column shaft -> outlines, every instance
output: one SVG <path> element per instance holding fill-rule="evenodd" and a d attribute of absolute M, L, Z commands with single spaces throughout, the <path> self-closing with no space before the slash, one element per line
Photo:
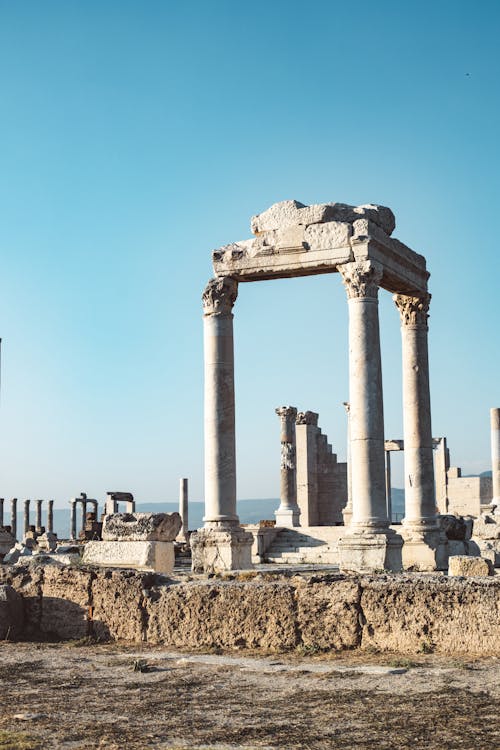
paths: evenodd
<path fill-rule="evenodd" d="M 11 532 L 13 536 L 17 539 L 17 498 L 11 498 L 11 514 L 10 518 Z"/>
<path fill-rule="evenodd" d="M 490 410 L 491 430 L 491 444 L 492 466 L 492 474 L 493 494 L 492 503 L 496 505 L 498 509 L 500 506 L 500 408 L 493 408 Z"/>
<path fill-rule="evenodd" d="M 354 529 L 382 529 L 388 526 L 386 505 L 383 404 L 378 305 L 378 285 L 382 276 L 382 267 L 372 261 L 344 264 L 339 267 L 349 297 L 349 361 L 350 445 L 353 513 L 351 525 Z"/>
<path fill-rule="evenodd" d="M 4 525 L 4 498 L 0 498 L 0 527 L 3 527 Z"/>
<path fill-rule="evenodd" d="M 293 527 L 299 525 L 300 510 L 297 501 L 296 441 L 295 421 L 297 416 L 297 408 L 284 406 L 276 409 L 276 413 L 280 418 L 281 463 L 280 478 L 280 507 L 275 513 L 277 526 Z"/>
<path fill-rule="evenodd" d="M 48 502 L 47 517 L 47 532 L 49 532 L 53 533 L 53 512 L 54 500 L 49 500 Z"/>
<path fill-rule="evenodd" d="M 237 295 L 237 282 L 227 277 L 210 281 L 203 295 L 204 319 L 205 398 L 204 402 L 205 448 L 205 526 L 231 525 L 238 524 L 236 505 L 236 469 L 233 328 L 233 315 L 231 311 Z"/>
<path fill-rule="evenodd" d="M 80 531 L 85 533 L 86 523 L 86 518 L 87 504 L 86 500 L 80 500 L 81 506 L 81 527 Z"/>
<path fill-rule="evenodd" d="M 42 525 L 42 506 L 43 500 L 37 498 L 36 503 L 36 513 L 35 526 L 38 533 L 41 529 Z"/>
<path fill-rule="evenodd" d="M 30 517 L 30 500 L 25 498 L 24 503 L 24 535 L 28 534 L 29 529 L 30 521 L 29 515 Z"/>
<path fill-rule="evenodd" d="M 182 521 L 182 526 L 177 538 L 182 541 L 189 541 L 189 521 L 188 514 L 189 510 L 188 501 L 188 478 L 180 478 L 179 483 L 179 511 Z"/>
<path fill-rule="evenodd" d="M 70 539 L 75 541 L 76 537 L 76 500 L 71 500 L 70 503 Z"/>
<path fill-rule="evenodd" d="M 427 313 L 431 296 L 426 294 L 418 297 L 411 297 L 404 295 L 395 295 L 394 299 L 401 313 L 403 373 L 404 447 L 405 479 L 405 512 L 404 525 L 423 529 L 436 526 L 436 511 L 429 378 Z"/>
<path fill-rule="evenodd" d="M 390 450 L 385 452 L 386 462 L 386 495 L 387 513 L 389 524 L 392 522 L 392 498 L 391 475 L 391 454 Z"/>

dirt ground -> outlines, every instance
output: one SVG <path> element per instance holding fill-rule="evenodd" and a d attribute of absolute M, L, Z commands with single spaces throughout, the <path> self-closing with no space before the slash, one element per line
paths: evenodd
<path fill-rule="evenodd" d="M 429 653 L 413 659 L 355 652 L 339 655 L 300 653 L 263 657 L 243 652 L 232 654 L 171 652 L 156 646 L 140 648 L 116 644 L 46 643 L 1 643 L 0 648 L 0 750 L 72 749 L 105 748 L 112 750 L 231 748 L 330 748 L 438 750 L 497 750 L 500 746 L 500 660 L 493 657 L 476 661 L 439 658 Z"/>

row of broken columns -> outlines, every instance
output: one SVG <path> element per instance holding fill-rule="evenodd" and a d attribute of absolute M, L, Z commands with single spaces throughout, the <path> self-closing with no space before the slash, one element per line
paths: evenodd
<path fill-rule="evenodd" d="M 11 532 L 14 537 L 17 537 L 17 498 L 10 499 L 10 506 Z M 42 527 L 42 509 L 43 499 L 39 499 L 35 501 L 36 503 L 36 510 L 35 527 L 36 531 L 41 531 Z M 30 498 L 24 501 L 24 525 L 23 523 L 24 534 L 28 533 L 30 525 Z M 53 533 L 53 512 L 54 500 L 47 501 L 47 519 L 46 530 Z M 4 526 L 4 498 L 0 498 L 0 527 Z"/>
<path fill-rule="evenodd" d="M 388 540 L 395 535 L 389 529 L 386 500 L 383 401 L 378 304 L 379 285 L 382 278 L 382 266 L 373 260 L 342 264 L 338 268 L 347 292 L 349 311 L 349 384 L 350 426 L 349 447 L 352 517 L 346 537 L 384 535 Z M 210 280 L 203 294 L 205 371 L 205 528 L 228 529 L 239 524 L 236 510 L 235 412 L 234 389 L 233 306 L 237 298 L 238 282 L 230 276 Z M 403 523 L 406 533 L 425 544 L 438 532 L 435 498 L 428 359 L 428 315 L 430 295 L 425 292 L 414 296 L 396 294 L 393 299 L 400 313 L 402 334 L 405 467 L 405 517 Z"/>

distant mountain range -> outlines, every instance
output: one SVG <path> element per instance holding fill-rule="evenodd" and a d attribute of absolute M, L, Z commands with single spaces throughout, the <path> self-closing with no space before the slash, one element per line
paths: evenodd
<path fill-rule="evenodd" d="M 241 523 L 257 523 L 261 520 L 274 519 L 274 511 L 279 507 L 279 499 L 275 498 L 268 499 L 250 499 L 238 501 L 237 508 Z M 54 508 L 54 530 L 60 539 L 69 538 L 70 522 L 70 513 L 69 509 Z M 170 513 L 178 511 L 178 503 L 167 502 L 163 503 L 138 503 L 136 507 L 138 512 L 163 512 Z M 200 502 L 189 502 L 189 527 L 192 530 L 203 526 L 204 503 Z M 404 512 L 404 489 L 392 488 L 392 500 L 393 520 L 400 520 Z M 23 526 L 23 512 L 17 512 L 17 520 L 18 538 L 21 534 Z M 10 516 L 7 506 L 4 513 L 4 523 L 10 524 Z M 34 508 L 31 508 L 30 521 L 33 525 L 35 519 Z M 42 517 L 42 524 L 46 524 L 46 512 L 44 507 Z M 77 511 L 77 527 L 80 531 L 80 516 Z"/>

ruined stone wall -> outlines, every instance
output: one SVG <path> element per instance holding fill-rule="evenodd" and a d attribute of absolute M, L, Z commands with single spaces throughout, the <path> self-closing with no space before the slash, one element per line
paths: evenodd
<path fill-rule="evenodd" d="M 0 583 L 10 584 L 23 598 L 25 614 L 25 638 L 77 639 L 90 635 L 100 638 L 150 643 L 182 648 L 219 647 L 225 648 L 246 647 L 271 651 L 287 650 L 302 647 L 321 650 L 363 648 L 410 653 L 428 650 L 449 654 L 500 654 L 500 579 L 453 579 L 442 576 L 396 575 L 368 576 L 318 575 L 312 577 L 244 574 L 228 576 L 224 579 L 203 579 L 174 583 L 153 575 L 128 571 L 26 566 L 27 567 L 0 566 Z"/>

